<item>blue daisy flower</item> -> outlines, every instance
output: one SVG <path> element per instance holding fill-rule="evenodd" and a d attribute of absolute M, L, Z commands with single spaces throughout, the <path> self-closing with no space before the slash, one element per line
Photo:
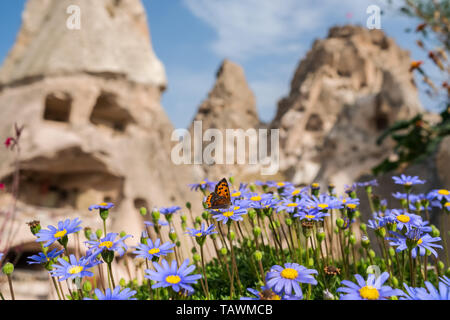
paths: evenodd
<path fill-rule="evenodd" d="M 158 225 L 163 226 L 168 226 L 169 224 L 169 223 L 163 220 L 159 219 L 158 221 Z M 148 221 L 144 221 L 144 224 L 147 226 L 153 226 L 155 225 L 154 222 Z"/>
<path fill-rule="evenodd" d="M 187 186 L 189 186 L 191 191 L 194 190 L 196 191 L 200 189 L 201 190 L 205 190 L 214 191 L 215 187 L 215 186 L 217 183 L 218 182 L 209 181 L 207 178 L 199 183 L 190 184 Z"/>
<path fill-rule="evenodd" d="M 90 212 L 91 211 L 95 209 L 100 210 L 108 210 L 114 207 L 114 204 L 110 202 L 104 202 L 99 204 L 93 205 L 92 205 L 88 208 Z"/>
<path fill-rule="evenodd" d="M 301 298 L 295 296 L 283 294 L 281 296 L 277 294 L 271 289 L 266 286 L 262 286 L 260 291 L 258 291 L 252 288 L 247 288 L 247 291 L 254 295 L 256 297 L 241 297 L 240 300 L 301 300 Z"/>
<path fill-rule="evenodd" d="M 438 284 L 438 288 L 435 288 L 429 281 L 425 281 L 426 290 L 421 288 L 423 290 L 418 290 L 416 287 L 416 295 L 419 299 L 420 300 L 450 300 L 450 288 L 447 284 L 443 282 L 439 282 Z"/>
<path fill-rule="evenodd" d="M 290 199 L 294 197 L 300 197 L 308 192 L 309 188 L 307 187 L 305 187 L 301 189 L 293 187 L 286 187 L 281 194 L 284 198 Z"/>
<path fill-rule="evenodd" d="M 36 242 L 45 242 L 44 247 L 48 247 L 56 241 L 59 240 L 68 235 L 82 230 L 82 227 L 79 226 L 82 222 L 78 217 L 73 220 L 67 219 L 63 221 L 58 222 L 58 227 L 56 228 L 53 226 L 49 225 L 48 229 L 43 229 L 36 233 L 37 237 Z"/>
<path fill-rule="evenodd" d="M 121 288 L 120 286 L 116 286 L 113 290 L 112 292 L 110 288 L 106 288 L 105 293 L 98 289 L 94 290 L 96 296 L 98 300 L 138 300 L 135 298 L 130 298 L 132 297 L 138 292 L 129 288 L 124 288 L 121 292 Z M 94 299 L 88 298 L 84 298 L 84 300 L 92 300 Z"/>
<path fill-rule="evenodd" d="M 366 282 L 361 275 L 357 274 L 354 275 L 356 279 L 357 283 L 346 280 L 341 281 L 341 285 L 347 286 L 345 287 L 341 287 L 336 290 L 336 292 L 342 292 L 346 294 L 340 294 L 340 300 L 385 300 L 393 296 L 404 296 L 404 291 L 397 289 L 393 289 L 389 286 L 383 285 L 389 277 L 389 273 L 383 272 L 377 279 L 374 274 L 369 274 Z"/>
<path fill-rule="evenodd" d="M 153 289 L 161 287 L 171 287 L 176 293 L 183 289 L 188 292 L 192 292 L 195 290 L 189 284 L 195 284 L 202 276 L 199 274 L 190 275 L 195 269 L 195 265 L 188 266 L 189 262 L 189 259 L 186 259 L 178 269 L 176 260 L 173 260 L 171 266 L 166 260 L 162 260 L 161 266 L 157 263 L 153 261 L 153 265 L 156 271 L 148 269 L 147 268 L 145 277 L 156 282 L 156 283 L 152 285 Z"/>
<path fill-rule="evenodd" d="M 319 211 L 317 208 L 315 208 L 308 211 L 309 212 L 302 211 L 294 214 L 293 217 L 297 217 L 301 220 L 316 221 L 322 221 L 324 216 L 330 216 L 328 215 L 330 214 Z"/>
<path fill-rule="evenodd" d="M 428 196 L 432 199 L 435 200 L 441 201 L 442 203 L 443 199 L 445 202 L 450 202 L 450 191 L 446 189 L 435 189 L 430 192 Z"/>
<path fill-rule="evenodd" d="M 394 176 L 391 178 L 394 180 L 395 184 L 400 184 L 406 186 L 411 186 L 417 184 L 424 184 L 425 182 L 425 180 L 420 180 L 418 176 L 407 176 L 403 174 L 402 173 L 400 177 Z"/>
<path fill-rule="evenodd" d="M 288 213 L 293 213 L 297 211 L 298 209 L 303 208 L 302 203 L 300 199 L 296 198 L 295 200 L 289 199 L 285 199 L 278 202 L 277 208 L 277 212 L 284 211 Z"/>
<path fill-rule="evenodd" d="M 93 273 L 87 270 L 103 262 L 93 259 L 85 257 L 81 257 L 79 261 L 77 261 L 75 255 L 70 255 L 69 262 L 61 258 L 58 258 L 58 262 L 60 265 L 57 264 L 53 265 L 54 269 L 50 272 L 53 277 L 60 277 L 59 281 L 70 279 L 88 277 L 92 277 Z"/>
<path fill-rule="evenodd" d="M 411 214 L 403 210 L 399 210 L 393 209 L 387 212 L 384 220 L 388 223 L 396 223 L 398 231 L 399 230 L 403 230 L 401 229 L 406 228 L 406 230 L 410 230 L 411 228 L 418 227 L 422 224 L 422 219 L 419 215 Z"/>
<path fill-rule="evenodd" d="M 418 249 L 420 256 L 426 255 L 426 250 L 429 250 L 435 257 L 439 256 L 434 248 L 442 248 L 442 246 L 434 243 L 442 239 L 439 237 L 432 237 L 428 234 L 423 234 L 422 230 L 418 229 L 412 229 L 409 231 L 407 231 L 405 235 L 396 232 L 390 231 L 390 233 L 397 237 L 393 238 L 394 237 L 386 237 L 386 239 L 391 241 L 389 245 L 396 247 L 396 251 L 400 252 L 409 248 L 411 248 L 413 258 L 416 258 Z"/>
<path fill-rule="evenodd" d="M 139 244 L 135 249 L 137 250 L 132 253 L 136 254 L 136 258 L 143 258 L 151 260 L 155 257 L 161 257 L 173 252 L 173 250 L 169 250 L 175 246 L 175 244 L 168 242 L 161 244 L 161 241 L 158 237 L 153 244 L 152 239 L 147 239 L 147 244 Z"/>
<path fill-rule="evenodd" d="M 272 200 L 273 198 L 273 194 L 269 193 L 257 194 L 259 193 L 250 192 L 246 194 L 247 198 L 245 199 L 249 201 L 248 206 L 248 207 L 253 208 L 261 208 L 267 205 L 267 201 Z"/>
<path fill-rule="evenodd" d="M 363 187 L 365 188 L 371 186 L 371 187 L 378 186 L 378 183 L 376 179 L 373 179 L 373 180 L 362 182 L 356 182 L 356 186 L 359 187 Z"/>
<path fill-rule="evenodd" d="M 121 257 L 124 254 L 128 248 L 124 241 L 124 240 L 132 236 L 131 235 L 127 235 L 115 241 L 115 240 L 119 233 L 108 233 L 105 237 L 99 240 L 85 241 L 88 246 L 87 254 L 93 257 L 95 257 L 105 250 L 110 251 L 118 252 Z"/>
<path fill-rule="evenodd" d="M 318 197 L 314 196 L 314 195 L 307 198 L 302 198 L 302 201 L 304 201 L 304 206 L 309 209 L 316 208 L 323 211 L 333 209 L 339 209 L 343 208 L 343 206 L 342 202 L 338 199 L 334 197 L 324 193 L 322 193 Z"/>
<path fill-rule="evenodd" d="M 267 274 L 266 279 L 267 283 L 267 287 L 272 289 L 278 294 L 285 293 L 283 294 L 292 295 L 293 291 L 295 296 L 301 299 L 303 295 L 302 290 L 299 283 L 306 283 L 316 285 L 317 281 L 312 274 L 318 274 L 317 270 L 307 268 L 296 263 L 285 263 L 284 268 L 278 265 L 272 266 L 271 270 Z"/>
<path fill-rule="evenodd" d="M 208 226 L 209 227 L 205 229 L 205 223 L 202 222 L 201 227 L 199 230 L 191 228 L 187 228 L 188 231 L 186 233 L 193 237 L 204 237 L 208 235 L 215 234 L 218 232 L 214 231 L 215 227 L 216 226 L 212 224 Z"/>
<path fill-rule="evenodd" d="M 173 214 L 180 210 L 182 208 L 178 206 L 172 206 L 170 207 L 161 207 L 159 210 L 160 213 L 164 215 L 168 215 Z"/>
<path fill-rule="evenodd" d="M 247 214 L 247 209 L 238 207 L 233 207 L 225 209 L 221 209 L 212 211 L 213 216 L 218 222 L 221 221 L 225 224 L 230 220 L 235 221 L 242 221 L 243 219 L 242 215 Z"/>
<path fill-rule="evenodd" d="M 28 257 L 29 261 L 26 262 L 29 264 L 45 264 L 49 262 L 60 255 L 65 251 L 63 250 L 58 251 L 56 248 L 47 253 L 47 254 L 42 253 L 44 252 L 40 252 L 36 255 L 33 255 Z"/>

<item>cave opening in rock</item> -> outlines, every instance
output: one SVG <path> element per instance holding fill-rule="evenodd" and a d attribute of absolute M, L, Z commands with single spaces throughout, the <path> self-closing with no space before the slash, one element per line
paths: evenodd
<path fill-rule="evenodd" d="M 47 95 L 45 101 L 45 106 L 43 118 L 46 120 L 60 122 L 69 122 L 72 103 L 72 99 L 70 95 L 62 92 L 52 93 Z"/>
<path fill-rule="evenodd" d="M 117 97 L 113 94 L 103 92 L 98 98 L 92 112 L 90 117 L 90 121 L 94 124 L 101 127 L 105 127 L 113 130 L 117 132 L 125 132 L 127 127 L 130 123 L 134 122 L 132 117 L 128 111 L 124 107 L 119 104 Z"/>

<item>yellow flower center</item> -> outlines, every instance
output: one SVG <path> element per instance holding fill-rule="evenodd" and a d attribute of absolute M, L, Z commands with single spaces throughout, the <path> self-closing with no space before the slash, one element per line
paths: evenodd
<path fill-rule="evenodd" d="M 343 199 L 342 202 L 344 204 L 348 201 L 345 199 Z"/>
<path fill-rule="evenodd" d="M 443 205 L 446 207 L 450 207 L 450 202 L 447 202 Z"/>
<path fill-rule="evenodd" d="M 355 209 L 356 208 L 356 204 L 348 204 L 347 207 L 351 209 Z"/>
<path fill-rule="evenodd" d="M 276 186 L 282 187 L 286 184 L 282 182 L 280 182 L 276 184 L 278 185 Z"/>
<path fill-rule="evenodd" d="M 315 215 L 305 215 L 306 218 L 311 219 L 315 218 Z"/>
<path fill-rule="evenodd" d="M 202 235 L 202 233 L 200 232 L 198 233 L 196 233 L 195 236 L 197 237 L 201 237 Z"/>
<path fill-rule="evenodd" d="M 328 208 L 328 204 L 325 204 L 321 203 L 323 204 L 318 204 L 317 206 L 322 209 L 324 209 Z"/>
<path fill-rule="evenodd" d="M 292 280 L 297 278 L 298 276 L 298 271 L 292 268 L 285 268 L 285 269 L 281 271 L 281 277 L 282 277 L 286 279 L 290 279 Z"/>
<path fill-rule="evenodd" d="M 169 275 L 171 276 L 167 276 L 166 279 L 167 282 L 172 284 L 176 284 L 180 282 L 181 280 L 179 276 L 177 275 Z"/>
<path fill-rule="evenodd" d="M 290 203 L 286 205 L 289 207 L 297 207 L 298 205 L 298 203 Z"/>
<path fill-rule="evenodd" d="M 379 293 L 377 289 L 375 287 L 371 286 L 363 286 L 359 291 L 361 297 L 368 300 L 377 300 L 379 297 Z"/>
<path fill-rule="evenodd" d="M 67 231 L 68 230 L 64 229 L 60 231 L 55 233 L 54 236 L 56 238 L 61 238 L 66 235 Z"/>
<path fill-rule="evenodd" d="M 108 204 L 104 202 L 100 203 L 100 206 L 107 206 Z"/>
<path fill-rule="evenodd" d="M 72 267 L 67 271 L 71 274 L 75 274 L 80 273 L 83 269 L 83 267 L 81 266 L 74 266 Z"/>
<path fill-rule="evenodd" d="M 225 213 L 224 211 L 223 216 L 227 217 L 231 217 L 234 213 L 233 211 L 228 211 L 226 212 Z"/>
<path fill-rule="evenodd" d="M 296 195 L 300 193 L 300 190 L 295 190 L 290 194 L 295 195 Z"/>
<path fill-rule="evenodd" d="M 261 200 L 261 196 L 254 196 L 250 198 L 250 200 L 255 201 L 260 201 Z"/>
<path fill-rule="evenodd" d="M 403 184 L 407 186 L 409 186 L 413 184 L 411 182 L 407 182 Z"/>
<path fill-rule="evenodd" d="M 206 183 L 206 181 L 201 181 L 200 184 L 202 185 Z"/>
<path fill-rule="evenodd" d="M 404 214 L 397 216 L 397 220 L 403 223 L 406 223 L 410 221 L 410 217 L 406 215 L 402 215 Z"/>
<path fill-rule="evenodd" d="M 440 189 L 442 190 L 438 190 L 438 192 L 440 195 L 444 195 L 446 196 L 450 195 L 450 191 L 445 189 Z"/>
<path fill-rule="evenodd" d="M 235 210 L 239 210 L 241 208 L 239 206 L 235 206 L 234 209 Z"/>
<path fill-rule="evenodd" d="M 105 242 L 101 242 L 99 245 L 99 247 L 105 247 L 109 249 L 113 246 L 113 242 L 109 241 L 103 241 Z"/>
<path fill-rule="evenodd" d="M 148 253 L 152 255 L 156 254 L 160 252 L 160 249 L 158 248 L 153 248 L 149 250 Z"/>
<path fill-rule="evenodd" d="M 314 188 L 318 188 L 319 186 L 319 184 L 317 183 L 313 183 L 310 185 Z"/>
<path fill-rule="evenodd" d="M 422 238 L 420 238 L 417 243 L 419 245 L 423 243 L 423 242 Z"/>
<path fill-rule="evenodd" d="M 237 191 L 239 192 L 232 193 L 231 196 L 234 197 L 239 197 L 241 194 L 241 192 Z"/>

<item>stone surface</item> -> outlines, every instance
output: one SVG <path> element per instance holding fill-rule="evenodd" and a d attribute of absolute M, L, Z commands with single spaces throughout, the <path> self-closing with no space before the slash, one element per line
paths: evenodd
<path fill-rule="evenodd" d="M 38 219 L 44 228 L 63 219 L 80 217 L 84 227 L 101 228 L 101 221 L 97 212 L 87 211 L 90 205 L 106 201 L 115 203 L 108 220 L 108 231 L 124 231 L 135 237 L 126 241 L 130 245 L 137 244 L 144 225 L 138 210 L 143 205 L 150 211 L 154 207 L 177 205 L 184 206 L 186 201 L 191 201 L 195 215 L 200 214 L 201 200 L 186 185 L 195 181 L 190 168 L 174 165 L 170 158 L 172 143 L 170 139 L 173 127 L 160 103 L 161 94 L 166 86 L 164 68 L 152 51 L 143 6 L 139 0 L 63 1 L 29 0 L 23 15 L 23 25 L 16 42 L 0 71 L 0 105 L 2 109 L 0 121 L 0 137 L 12 136 L 14 123 L 25 126 L 21 137 L 20 172 L 20 194 L 13 223 L 7 230 L 13 230 L 14 239 L 10 246 L 14 249 L 27 247 L 29 253 L 39 249 L 25 222 Z M 9 187 L 13 179 L 14 153 L 2 151 L 0 155 L 0 180 L 8 186 L 7 193 L 0 191 L 1 227 L 8 212 L 12 212 L 12 201 Z M 81 6 L 82 21 L 81 30 L 67 30 L 65 8 L 70 4 Z M 187 257 L 190 253 L 189 237 L 183 233 L 177 216 L 175 226 L 181 241 L 181 252 Z M 2 249 L 6 242 L 7 233 L 2 233 L 0 239 Z M 188 217 L 188 227 L 192 227 L 190 212 L 185 212 Z M 207 246 L 206 255 L 211 257 L 212 249 Z M 86 240 L 81 233 L 80 241 Z"/>
<path fill-rule="evenodd" d="M 224 152 L 229 148 L 233 148 L 238 145 L 234 142 L 227 143 L 226 138 L 226 129 L 242 129 L 244 134 L 249 129 L 257 129 L 261 127 L 257 112 L 255 98 L 253 93 L 248 84 L 242 67 L 232 61 L 225 59 L 217 71 L 215 84 L 209 93 L 206 99 L 201 103 L 190 128 L 191 136 L 194 137 L 194 128 L 195 122 L 201 123 L 202 134 L 208 129 L 219 129 L 223 137 Z M 202 177 L 207 177 L 214 180 L 219 180 L 224 177 L 234 176 L 243 179 L 251 179 L 251 175 L 258 172 L 260 166 L 254 165 L 248 165 L 248 159 L 249 153 L 247 149 L 244 165 L 237 164 L 237 159 L 230 165 L 224 164 L 225 160 L 225 155 L 222 163 L 214 162 L 210 164 L 206 163 L 195 167 L 197 174 Z M 203 143 L 203 150 L 211 143 L 208 141 Z"/>
<path fill-rule="evenodd" d="M 154 53 L 149 39 L 150 35 L 147 25 L 145 10 L 140 0 L 102 0 L 98 1 L 82 0 L 29 0 L 23 14 L 23 23 L 15 44 L 5 62 L 0 73 L 0 83 L 11 83 L 37 77 L 89 72 L 97 74 L 110 73 L 122 75 L 135 82 L 150 84 L 157 87 L 166 88 L 166 78 L 163 66 Z M 72 13 L 68 13 L 69 6 L 78 6 L 80 10 L 80 30 L 67 28 L 67 21 L 72 22 Z"/>
<path fill-rule="evenodd" d="M 437 153 L 436 160 L 436 164 L 440 180 L 442 185 L 448 189 L 450 189 L 450 165 L 449 167 L 450 161 L 450 137 L 445 137 L 441 142 Z"/>
<path fill-rule="evenodd" d="M 379 146 L 374 145 L 376 138 L 394 121 L 409 117 L 420 110 L 416 88 L 409 70 L 410 62 L 409 54 L 400 48 L 380 30 L 370 30 L 356 25 L 330 28 L 328 38 L 316 40 L 312 48 L 300 63 L 292 79 L 290 94 L 279 102 L 277 113 L 271 127 L 280 128 L 281 160 L 281 167 L 288 179 L 296 183 L 310 183 L 315 180 L 326 183 L 330 182 L 339 185 L 352 182 L 359 176 L 366 173 L 385 156 L 389 146 L 389 142 Z"/>

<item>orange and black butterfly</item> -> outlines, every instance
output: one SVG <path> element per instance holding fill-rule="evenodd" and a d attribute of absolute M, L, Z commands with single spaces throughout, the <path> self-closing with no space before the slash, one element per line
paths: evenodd
<path fill-rule="evenodd" d="M 205 202 L 205 205 L 207 209 L 217 209 L 228 208 L 231 204 L 230 192 L 228 184 L 226 179 L 224 178 L 220 181 L 219 181 L 215 188 L 214 192 L 210 193 L 207 198 Z"/>

